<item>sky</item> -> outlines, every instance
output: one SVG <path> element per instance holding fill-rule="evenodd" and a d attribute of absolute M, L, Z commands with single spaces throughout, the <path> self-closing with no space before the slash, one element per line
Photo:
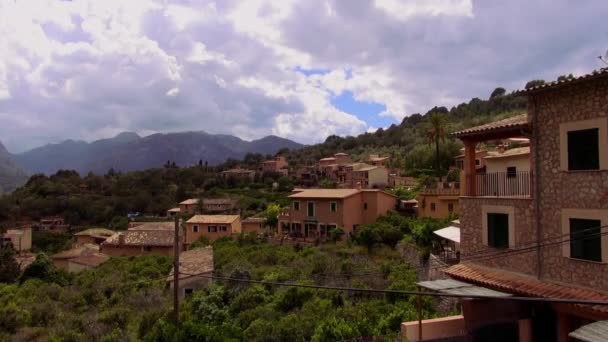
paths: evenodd
<path fill-rule="evenodd" d="M 13 154 L 70 138 L 88 141 L 114 136 L 126 130 L 145 135 L 161 132 L 202 131 L 235 135 L 248 141 L 272 134 L 308 144 L 320 142 L 330 135 L 354 135 L 399 123 L 409 114 L 424 113 L 435 105 L 450 107 L 475 97 L 487 98 L 494 88 L 519 89 L 530 79 L 552 80 L 563 74 L 581 75 L 603 66 L 597 57 L 608 50 L 608 5 L 605 0 L 480 0 L 269 0 L 89 1 L 0 0 L 0 140 Z"/>

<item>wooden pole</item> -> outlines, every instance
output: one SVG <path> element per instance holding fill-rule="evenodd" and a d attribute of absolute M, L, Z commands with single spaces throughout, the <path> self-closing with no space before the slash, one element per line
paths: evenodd
<path fill-rule="evenodd" d="M 179 227 L 179 218 L 176 216 L 174 219 L 174 226 L 175 230 L 174 235 L 174 288 L 174 318 L 176 327 L 179 327 L 179 256 L 180 252 Z"/>
<path fill-rule="evenodd" d="M 421 295 L 417 295 L 418 311 L 418 341 L 422 341 L 422 299 Z M 419 286 L 418 289 L 419 293 L 421 290 L 421 289 Z"/>

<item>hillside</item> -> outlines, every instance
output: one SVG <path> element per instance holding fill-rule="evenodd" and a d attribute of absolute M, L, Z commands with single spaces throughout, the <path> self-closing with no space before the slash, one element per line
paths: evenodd
<path fill-rule="evenodd" d="M 131 171 L 162 167 L 169 160 L 181 166 L 197 164 L 200 160 L 207 161 L 209 165 L 215 165 L 224 161 L 229 158 L 241 159 L 248 153 L 273 154 L 282 148 L 297 149 L 303 145 L 275 136 L 269 136 L 255 141 L 245 141 L 232 135 L 215 135 L 202 132 L 192 132 L 161 134 L 156 134 L 145 137 L 141 137 L 134 133 L 126 132 L 120 134 L 113 138 L 100 140 L 89 143 L 82 141 L 68 140 L 58 144 L 50 144 L 13 156 L 17 163 L 30 172 L 37 173 L 51 174 L 62 169 L 76 170 L 83 175 L 91 171 L 97 174 L 103 174 L 112 168 L 118 171 Z"/>
<path fill-rule="evenodd" d="M 423 115 L 418 113 L 405 117 L 399 125 L 394 124 L 386 129 L 379 129 L 375 132 L 362 134 L 356 137 L 349 137 L 330 136 L 323 143 L 306 147 L 289 153 L 288 159 L 292 165 L 312 165 L 321 158 L 332 155 L 338 152 L 346 152 L 355 160 L 364 160 L 371 153 L 378 153 L 392 157 L 389 166 L 408 172 L 432 168 L 435 159 L 434 151 L 429 144 L 427 137 L 429 114 L 438 113 L 444 118 L 446 133 L 498 120 L 525 112 L 526 108 L 526 101 L 524 97 L 506 94 L 504 88 L 497 88 L 492 92 L 490 97 L 486 100 L 474 98 L 467 103 L 462 103 L 449 109 L 445 107 L 434 107 Z M 460 153 L 461 143 L 447 134 L 445 138 L 441 143 L 441 151 L 442 169 L 447 170 L 454 156 Z"/>
<path fill-rule="evenodd" d="M 26 173 L 16 164 L 9 153 L 0 142 L 0 194 L 5 193 L 11 192 L 26 182 L 28 177 Z"/>

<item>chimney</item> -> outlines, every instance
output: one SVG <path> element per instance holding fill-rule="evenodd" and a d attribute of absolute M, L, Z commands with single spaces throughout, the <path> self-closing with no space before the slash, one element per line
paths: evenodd
<path fill-rule="evenodd" d="M 125 238 L 123 233 L 119 233 L 118 237 L 119 245 L 119 246 L 123 246 L 125 243 Z"/>

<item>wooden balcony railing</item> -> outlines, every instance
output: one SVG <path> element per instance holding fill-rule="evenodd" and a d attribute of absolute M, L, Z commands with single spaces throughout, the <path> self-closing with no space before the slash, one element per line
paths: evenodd
<path fill-rule="evenodd" d="M 484 196 L 499 197 L 522 197 L 526 198 L 531 196 L 532 182 L 532 172 L 526 171 L 518 172 L 502 172 L 479 174 L 474 176 L 466 175 L 466 183 L 474 182 L 474 186 L 465 186 L 465 196 L 475 196 L 480 197 Z"/>

